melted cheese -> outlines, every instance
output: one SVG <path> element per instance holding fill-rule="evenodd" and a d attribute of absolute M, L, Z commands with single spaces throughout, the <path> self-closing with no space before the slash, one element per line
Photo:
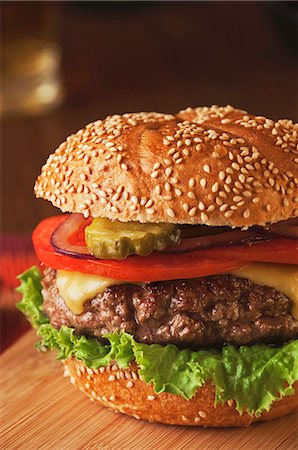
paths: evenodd
<path fill-rule="evenodd" d="M 234 270 L 229 273 L 241 278 L 248 279 L 256 284 L 269 286 L 286 295 L 293 303 L 292 315 L 298 321 L 298 266 L 294 265 L 255 263 L 246 266 L 240 269 Z"/>
<path fill-rule="evenodd" d="M 120 284 L 127 283 L 124 281 L 103 277 L 96 275 L 84 274 L 84 273 L 59 270 L 58 269 L 56 281 L 60 295 L 61 295 L 70 311 L 75 314 L 79 314 L 83 312 L 84 308 L 84 303 L 88 300 L 90 300 L 110 286 Z"/>
<path fill-rule="evenodd" d="M 236 270 L 230 271 L 229 273 L 241 278 L 247 279 L 257 284 L 271 287 L 281 292 L 289 298 L 293 303 L 293 317 L 298 320 L 298 265 L 271 264 L 255 263 Z M 68 307 L 74 314 L 79 314 L 83 312 L 85 302 L 93 298 L 110 286 L 127 283 L 128 282 L 89 274 L 59 270 L 57 272 L 57 284 L 60 294 Z"/>

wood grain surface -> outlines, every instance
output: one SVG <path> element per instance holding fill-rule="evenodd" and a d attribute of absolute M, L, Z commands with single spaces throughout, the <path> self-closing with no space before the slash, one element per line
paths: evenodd
<path fill-rule="evenodd" d="M 20 339 L 1 356 L 1 397 L 2 421 L 0 441 L 0 449 L 61 450 L 127 450 L 151 450 L 214 449 L 227 450 L 242 449 L 289 450 L 297 448 L 296 433 L 297 417 L 293 414 L 270 423 L 257 424 L 245 429 L 210 429 L 167 426 L 149 423 L 114 413 L 91 402 L 72 386 L 67 379 L 62 377 L 62 364 L 55 360 L 54 353 L 42 354 L 34 349 L 35 334 L 32 330 Z"/>

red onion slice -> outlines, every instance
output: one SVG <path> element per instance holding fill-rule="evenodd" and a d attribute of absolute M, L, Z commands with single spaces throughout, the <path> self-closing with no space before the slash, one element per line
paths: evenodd
<path fill-rule="evenodd" d="M 274 224 L 269 227 L 270 231 L 271 231 L 276 234 L 289 237 L 292 238 L 298 238 L 298 218 L 294 218 L 292 219 L 291 219 Z"/>
<path fill-rule="evenodd" d="M 261 241 L 274 239 L 278 235 L 283 235 L 294 238 L 298 238 L 298 218 L 292 219 L 272 225 L 266 229 L 259 227 L 255 227 L 246 231 L 237 230 L 224 232 L 217 234 L 194 237 L 186 238 L 182 239 L 178 246 L 167 247 L 162 253 L 185 253 L 207 248 L 216 247 L 221 247 L 226 245 L 243 244 L 252 245 L 257 242 Z M 96 260 L 85 245 L 79 245 L 72 243 L 70 238 L 74 233 L 78 232 L 80 228 L 88 225 L 90 223 L 80 214 L 71 214 L 56 228 L 51 237 L 51 244 L 57 252 L 64 255 L 82 259 L 89 259 Z"/>
<path fill-rule="evenodd" d="M 174 247 L 169 247 L 163 250 L 163 253 L 184 253 L 201 249 L 212 247 L 228 245 L 233 244 L 239 244 L 243 243 L 248 244 L 252 244 L 261 240 L 268 240 L 272 238 L 269 232 L 260 232 L 253 230 L 241 231 L 233 231 L 222 233 L 215 235 L 208 235 L 204 236 L 185 239 L 182 239 L 179 245 Z"/>
<path fill-rule="evenodd" d="M 74 213 L 69 216 L 56 228 L 51 237 L 51 244 L 57 252 L 66 256 L 70 256 L 82 259 L 96 259 L 91 255 L 89 249 L 84 245 L 76 245 L 69 242 L 69 237 L 79 230 L 80 227 L 83 226 L 84 222 L 85 222 L 87 226 L 87 222 L 83 215 Z"/>

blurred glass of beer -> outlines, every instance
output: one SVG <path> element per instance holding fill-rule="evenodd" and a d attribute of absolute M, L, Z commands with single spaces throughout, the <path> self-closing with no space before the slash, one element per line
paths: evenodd
<path fill-rule="evenodd" d="M 0 106 L 1 116 L 8 117 L 12 116 L 40 114 L 58 105 L 61 101 L 63 96 L 60 70 L 61 52 L 58 43 L 59 3 L 53 2 L 6 2 L 1 2 L 1 89 Z"/>

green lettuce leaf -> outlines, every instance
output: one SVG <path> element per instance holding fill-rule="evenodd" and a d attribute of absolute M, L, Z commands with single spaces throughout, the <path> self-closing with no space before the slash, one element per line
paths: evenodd
<path fill-rule="evenodd" d="M 153 383 L 156 393 L 169 392 L 189 399 L 193 397 L 198 389 L 209 379 L 216 389 L 215 404 L 233 399 L 236 403 L 236 407 L 240 414 L 245 410 L 250 414 L 258 416 L 265 410 L 269 410 L 273 401 L 294 393 L 293 384 L 298 378 L 298 340 L 289 342 L 280 347 L 265 345 L 244 346 L 237 348 L 230 345 L 224 346 L 221 351 L 215 350 L 192 351 L 187 349 L 181 350 L 173 345 L 143 344 L 136 342 L 132 336 L 124 332 L 115 333 L 104 335 L 106 344 L 97 340 L 75 335 L 74 330 L 63 325 L 58 331 L 52 327 L 42 310 L 41 280 L 42 276 L 37 268 L 33 267 L 19 277 L 21 285 L 18 289 L 23 295 L 23 299 L 17 305 L 36 329 L 41 339 L 37 346 L 42 351 L 56 349 L 58 359 L 75 358 L 84 362 L 87 367 L 96 369 L 113 361 L 123 368 L 127 367 L 131 361 L 135 361 L 139 367 L 139 374 L 146 383 Z"/>
<path fill-rule="evenodd" d="M 41 286 L 42 275 L 39 269 L 35 265 L 25 272 L 17 277 L 21 282 L 20 286 L 16 290 L 22 294 L 22 299 L 16 306 L 20 311 L 24 313 L 26 317 L 34 328 L 37 328 L 41 325 L 45 323 L 49 323 L 49 319 L 43 314 L 43 298 L 41 294 L 42 284 Z"/>

